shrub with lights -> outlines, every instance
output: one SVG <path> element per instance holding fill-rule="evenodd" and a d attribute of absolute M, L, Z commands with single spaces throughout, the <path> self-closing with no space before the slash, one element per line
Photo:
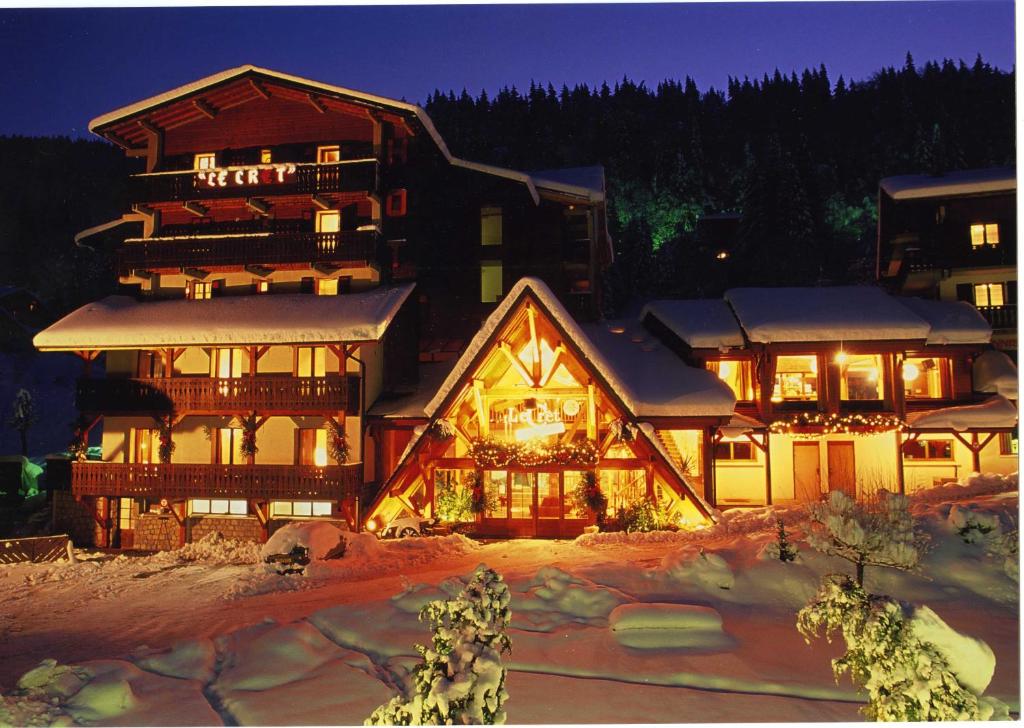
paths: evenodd
<path fill-rule="evenodd" d="M 469 455 L 479 467 L 485 469 L 495 469 L 513 466 L 564 465 L 586 466 L 591 467 L 597 465 L 599 458 L 599 451 L 596 443 L 590 440 L 582 440 L 569 443 L 559 442 L 548 444 L 538 441 L 516 442 L 507 442 L 492 438 L 475 438 L 470 442 Z"/>

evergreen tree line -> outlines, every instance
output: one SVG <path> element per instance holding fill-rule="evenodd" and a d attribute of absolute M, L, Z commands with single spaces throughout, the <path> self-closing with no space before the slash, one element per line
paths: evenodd
<path fill-rule="evenodd" d="M 605 282 L 611 308 L 620 307 L 636 296 L 717 296 L 729 285 L 807 285 L 863 281 L 872 276 L 876 226 L 876 199 L 879 179 L 892 175 L 1014 164 L 1014 74 L 991 67 L 979 57 L 972 65 L 948 60 L 917 66 L 909 54 L 902 68 L 887 67 L 863 81 L 830 80 L 825 67 L 751 80 L 730 78 L 726 90 L 700 91 L 692 79 L 662 82 L 652 89 L 627 79 L 597 88 L 531 84 L 526 92 L 504 87 L 494 96 L 436 91 L 428 97 L 426 108 L 454 154 L 473 160 L 525 170 L 604 164 L 607 176 L 610 226 L 618 254 Z M 701 216 L 726 212 L 741 214 L 729 259 L 715 259 L 718 250 L 704 243 L 697 223 Z"/>
<path fill-rule="evenodd" d="M 603 164 L 607 173 L 610 226 L 617 254 L 605 280 L 610 307 L 619 307 L 635 296 L 713 296 L 732 285 L 806 285 L 863 280 L 870 276 L 875 234 L 875 204 L 878 180 L 887 175 L 1012 164 L 1014 156 L 1014 76 L 977 59 L 972 65 L 947 61 L 916 66 L 909 56 L 903 68 L 885 68 L 863 82 L 831 81 L 824 66 L 786 75 L 778 73 L 758 79 L 730 79 L 726 90 L 700 91 L 693 80 L 665 81 L 653 89 L 626 79 L 613 85 L 561 87 L 533 85 L 524 93 L 505 87 L 494 96 L 435 91 L 424 104 L 454 154 L 470 159 L 524 170 Z M 139 164 L 106 142 L 38 137 L 0 137 L 0 285 L 20 285 L 37 292 L 56 316 L 117 289 L 111 250 L 121 231 L 87 239 L 91 249 L 74 246 L 75 233 L 117 217 L 127 210 L 126 180 Z M 741 213 L 734 249 L 726 261 L 717 260 L 696 225 L 701 216 L 724 212 Z"/>

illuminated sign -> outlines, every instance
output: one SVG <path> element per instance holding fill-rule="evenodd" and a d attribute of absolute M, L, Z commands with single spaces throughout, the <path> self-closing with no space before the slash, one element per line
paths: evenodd
<path fill-rule="evenodd" d="M 198 187 L 220 188 L 256 186 L 288 183 L 293 181 L 298 167 L 294 163 L 204 170 L 196 172 L 195 181 Z"/>
<path fill-rule="evenodd" d="M 489 417 L 492 426 L 502 427 L 507 434 L 514 434 L 518 440 L 557 434 L 565 432 L 565 423 L 573 423 L 585 413 L 582 401 L 577 399 L 565 399 L 560 402 L 529 399 L 518 405 L 499 411 L 491 411 Z"/>

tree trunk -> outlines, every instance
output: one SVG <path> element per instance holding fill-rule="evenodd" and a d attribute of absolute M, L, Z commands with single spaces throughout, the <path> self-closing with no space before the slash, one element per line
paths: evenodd
<path fill-rule="evenodd" d="M 19 431 L 21 446 L 21 455 L 27 457 L 28 455 L 27 431 L 23 429 Z"/>
<path fill-rule="evenodd" d="M 864 562 L 858 561 L 856 564 L 856 582 L 859 587 L 863 588 L 864 574 Z"/>

